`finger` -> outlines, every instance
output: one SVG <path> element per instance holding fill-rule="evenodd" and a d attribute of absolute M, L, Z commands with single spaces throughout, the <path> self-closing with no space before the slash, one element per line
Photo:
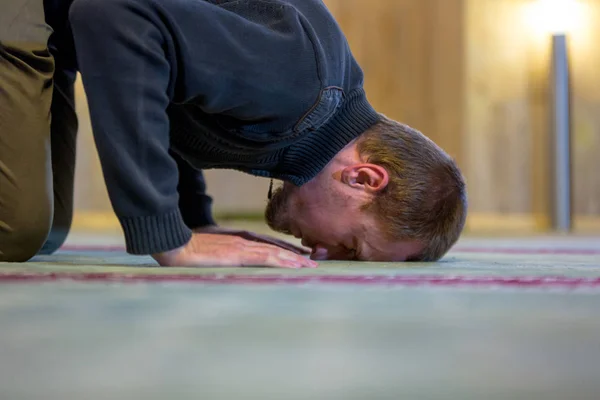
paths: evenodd
<path fill-rule="evenodd" d="M 227 230 L 220 228 L 210 227 L 208 228 L 202 228 L 196 229 L 196 233 L 214 234 L 230 236 L 235 236 L 249 241 L 261 243 L 268 243 L 301 254 L 310 254 L 310 250 L 306 248 L 295 245 L 283 240 L 268 236 L 247 231 L 237 230 Z"/>
<path fill-rule="evenodd" d="M 248 240 L 255 241 L 272 244 L 290 251 L 300 254 L 310 254 L 311 250 L 306 248 L 295 245 L 283 240 L 267 236 L 261 235 L 255 234 L 257 235 L 251 235 L 245 236 Z"/>
<path fill-rule="evenodd" d="M 239 266 L 246 267 L 270 267 L 283 268 L 298 269 L 303 267 L 302 263 L 296 260 L 286 259 L 277 257 L 273 252 L 257 250 L 245 254 L 239 261 Z"/>
<path fill-rule="evenodd" d="M 299 255 L 295 253 L 270 244 L 263 244 L 262 250 L 267 251 L 270 256 L 275 257 L 279 259 L 288 261 L 293 262 L 298 264 L 302 267 L 308 267 L 308 268 L 317 266 L 316 262 L 309 259 L 309 258 Z M 255 249 L 259 249 L 258 245 Z"/>
<path fill-rule="evenodd" d="M 253 261 L 265 263 L 267 265 L 306 268 L 315 268 L 318 264 L 314 261 L 302 256 L 298 255 L 295 253 L 267 244 L 263 244 L 262 247 L 256 246 L 247 249 L 246 251 L 248 255 L 252 254 Z"/>
<path fill-rule="evenodd" d="M 255 237 L 251 239 L 243 239 L 237 242 L 237 246 L 243 247 L 260 248 L 270 249 L 274 251 L 284 250 L 292 252 L 292 250 L 288 249 L 284 249 L 283 246 L 279 245 L 273 240 L 263 240 Z"/>
<path fill-rule="evenodd" d="M 281 258 L 300 263 L 302 267 L 309 268 L 314 268 L 318 266 L 317 262 L 305 257 L 298 255 L 295 253 L 282 249 L 281 248 L 277 256 Z"/>
<path fill-rule="evenodd" d="M 179 265 L 176 266 L 203 268 L 240 267 L 272 267 L 297 269 L 302 268 L 302 264 L 298 262 L 273 257 L 264 252 L 256 252 L 254 253 L 249 252 L 239 257 L 226 257 L 219 258 L 199 256 L 192 257 Z"/>
<path fill-rule="evenodd" d="M 317 264 L 307 258 L 270 243 L 266 243 L 246 240 L 239 237 L 227 237 L 228 241 L 217 238 L 204 237 L 205 241 L 202 244 L 204 248 L 212 247 L 212 251 L 208 253 L 195 253 L 193 257 L 188 261 L 195 266 L 263 266 L 297 268 L 304 268 L 302 267 L 315 268 Z M 206 239 L 217 239 L 210 247 Z"/>

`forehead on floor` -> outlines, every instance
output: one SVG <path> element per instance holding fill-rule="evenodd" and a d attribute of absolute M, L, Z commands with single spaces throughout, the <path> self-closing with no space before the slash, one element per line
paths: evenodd
<path fill-rule="evenodd" d="M 423 250 L 424 244 L 416 240 L 391 240 L 385 236 L 380 227 L 373 218 L 366 217 L 359 221 L 355 220 L 358 224 L 358 229 L 353 234 L 352 243 L 357 254 L 358 261 L 391 261 L 402 262 L 415 256 Z"/>
<path fill-rule="evenodd" d="M 411 241 L 407 240 L 401 241 L 392 241 L 377 239 L 374 237 L 369 237 L 361 238 L 357 238 L 357 250 L 359 261 L 379 261 L 402 262 L 413 257 L 423 250 L 424 245 L 417 241 Z"/>

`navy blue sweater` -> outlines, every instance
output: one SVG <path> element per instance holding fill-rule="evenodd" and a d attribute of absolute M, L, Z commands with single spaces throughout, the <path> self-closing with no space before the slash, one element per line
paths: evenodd
<path fill-rule="evenodd" d="M 367 101 L 363 87 L 363 75 L 338 25 L 320 0 L 147 0 L 91 1 L 74 2 L 70 14 L 79 64 L 88 98 L 94 133 L 111 201 L 124 230 L 128 252 L 136 254 L 151 254 L 179 247 L 191 239 L 191 223 L 184 221 L 180 208 L 187 195 L 181 184 L 175 154 L 197 170 L 216 168 L 234 169 L 255 175 L 280 179 L 301 185 L 313 178 L 346 145 L 374 124 L 380 118 Z M 210 200 L 197 202 L 195 224 L 210 223 Z M 190 201 L 205 198 L 202 177 L 199 171 L 190 189 Z"/>

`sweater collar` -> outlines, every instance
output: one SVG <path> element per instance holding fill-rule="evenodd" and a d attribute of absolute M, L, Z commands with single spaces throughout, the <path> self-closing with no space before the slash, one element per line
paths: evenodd
<path fill-rule="evenodd" d="M 271 177 L 288 181 L 296 185 L 300 186 L 314 178 L 335 156 L 341 150 L 380 120 L 380 116 L 368 102 L 364 89 L 360 88 L 350 93 L 336 114 L 321 128 L 308 134 L 301 140 L 288 147 L 284 153 L 279 168 L 271 173 Z"/>

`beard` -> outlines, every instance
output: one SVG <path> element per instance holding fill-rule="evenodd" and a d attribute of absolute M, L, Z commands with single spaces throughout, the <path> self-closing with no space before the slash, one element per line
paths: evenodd
<path fill-rule="evenodd" d="M 289 199 L 292 191 L 284 186 L 278 188 L 273 192 L 272 196 L 267 205 L 265 211 L 265 218 L 269 227 L 275 231 L 286 234 L 291 234 L 289 207 Z"/>

